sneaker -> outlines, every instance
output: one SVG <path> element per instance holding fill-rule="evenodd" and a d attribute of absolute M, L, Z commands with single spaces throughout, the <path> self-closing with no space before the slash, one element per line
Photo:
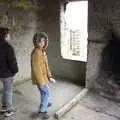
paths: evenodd
<path fill-rule="evenodd" d="M 2 114 L 6 112 L 7 110 L 5 106 L 2 106 L 0 110 L 1 115 Z"/>
<path fill-rule="evenodd" d="M 11 108 L 7 108 L 5 114 L 4 112 L 5 117 L 8 117 L 14 114 L 15 114 L 16 110 L 14 107 L 9 107 Z"/>
<path fill-rule="evenodd" d="M 16 108 L 12 106 L 12 107 L 7 108 L 7 111 L 11 111 L 16 112 Z"/>
<path fill-rule="evenodd" d="M 49 114 L 48 116 L 47 112 L 39 112 L 40 117 L 42 117 L 42 119 L 49 119 Z"/>
<path fill-rule="evenodd" d="M 9 117 L 15 114 L 15 112 L 13 111 L 9 111 L 5 112 L 4 116 L 7 117 Z"/>
<path fill-rule="evenodd" d="M 48 103 L 48 107 L 51 107 L 52 105 L 52 103 Z"/>

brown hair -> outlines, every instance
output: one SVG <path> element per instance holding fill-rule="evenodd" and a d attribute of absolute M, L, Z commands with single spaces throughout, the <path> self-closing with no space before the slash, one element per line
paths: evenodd
<path fill-rule="evenodd" d="M 45 38 L 45 44 L 44 49 L 46 49 L 48 45 L 48 37 L 46 33 L 42 32 L 38 33 L 35 33 L 33 37 L 33 43 L 36 48 L 40 48 L 39 43 L 41 42 L 41 38 Z"/>
<path fill-rule="evenodd" d="M 1 39 L 5 39 L 6 35 L 10 32 L 10 29 L 8 28 L 0 27 L 0 37 Z"/>

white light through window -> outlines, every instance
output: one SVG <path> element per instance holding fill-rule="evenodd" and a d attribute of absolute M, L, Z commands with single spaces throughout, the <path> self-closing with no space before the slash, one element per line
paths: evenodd
<path fill-rule="evenodd" d="M 62 42 L 62 56 L 67 59 L 77 60 L 82 61 L 87 61 L 87 40 L 88 34 L 87 30 L 88 16 L 88 1 L 81 1 L 77 2 L 69 2 L 66 7 L 65 16 L 64 34 L 64 36 L 65 34 L 64 39 Z"/>

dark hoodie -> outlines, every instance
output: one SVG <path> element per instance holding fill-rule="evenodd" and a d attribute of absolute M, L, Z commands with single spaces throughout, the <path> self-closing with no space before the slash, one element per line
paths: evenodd
<path fill-rule="evenodd" d="M 5 78 L 14 76 L 18 71 L 18 67 L 14 51 L 13 47 L 7 42 L 3 39 L 0 39 L 0 78 Z"/>

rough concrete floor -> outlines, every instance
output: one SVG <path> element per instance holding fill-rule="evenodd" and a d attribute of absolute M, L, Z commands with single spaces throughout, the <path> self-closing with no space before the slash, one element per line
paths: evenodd
<path fill-rule="evenodd" d="M 40 101 L 40 94 L 36 86 L 32 85 L 30 80 L 29 82 L 23 83 L 25 84 L 21 84 L 18 86 L 14 87 L 14 97 L 13 102 L 17 109 L 16 115 L 12 116 L 9 118 L 4 118 L 3 115 L 0 115 L 0 120 L 41 120 L 37 113 L 38 112 L 38 108 Z M 81 87 L 69 82 L 66 82 L 57 80 L 57 82 L 56 84 L 52 84 L 50 85 L 52 92 L 51 97 L 52 95 L 52 100 L 53 106 L 47 110 L 50 115 L 52 115 L 60 108 L 70 100 L 78 93 L 83 89 Z M 1 92 L 0 94 L 1 96 Z"/>
<path fill-rule="evenodd" d="M 59 119 L 62 120 L 120 120 L 120 103 L 117 103 L 104 98 L 96 94 L 92 93 L 88 93 L 79 103 L 79 104 L 74 107 L 74 108 L 61 118 Z M 27 82 L 25 83 L 15 87 L 14 90 L 14 104 L 15 104 L 17 108 L 17 112 L 16 115 L 12 116 L 9 118 L 4 118 L 1 114 L 0 116 L 0 120 L 41 120 L 39 116 L 37 114 L 39 103 L 39 93 L 36 87 L 31 84 L 31 82 Z M 66 103 L 74 96 L 79 92 L 81 91 L 81 88 L 78 86 L 68 82 L 58 81 L 57 84 L 55 84 L 51 85 L 52 92 L 53 102 L 54 103 L 52 107 L 48 109 L 49 114 L 52 115 L 54 114 L 56 110 L 57 110 Z"/>
<path fill-rule="evenodd" d="M 120 103 L 117 103 L 106 99 L 93 93 L 88 93 L 88 94 L 85 98 L 81 100 L 77 106 L 76 106 L 62 118 L 59 120 L 120 120 Z"/>

